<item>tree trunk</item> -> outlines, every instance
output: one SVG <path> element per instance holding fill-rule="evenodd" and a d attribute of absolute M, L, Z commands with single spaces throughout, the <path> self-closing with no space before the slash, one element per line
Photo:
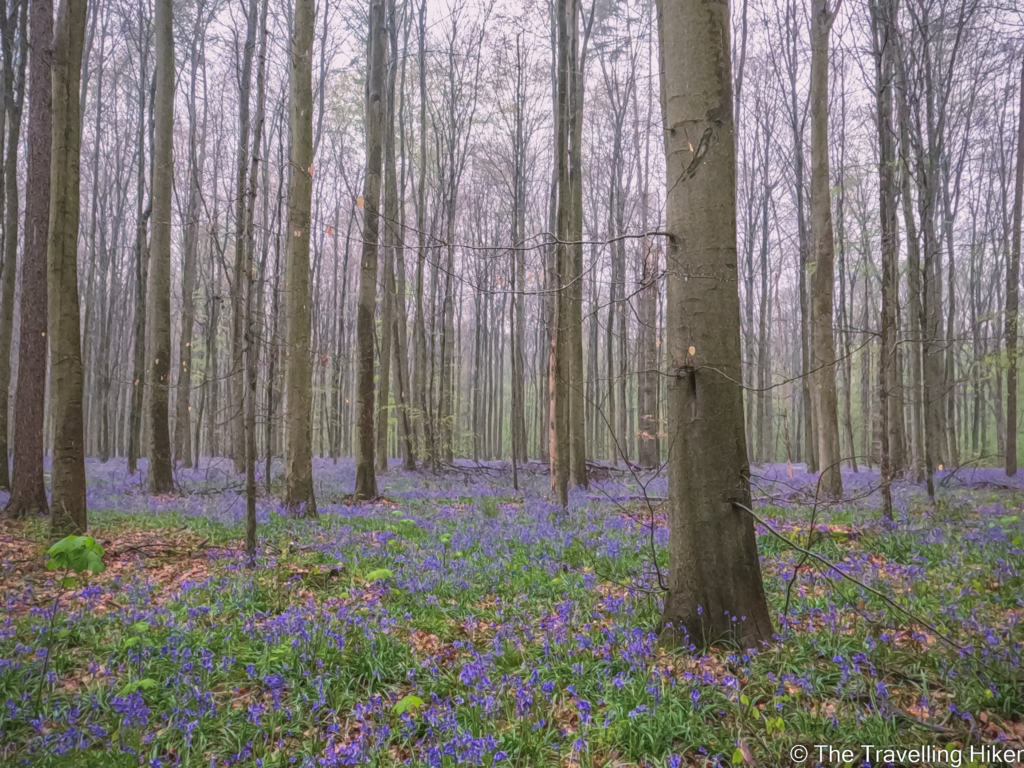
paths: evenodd
<path fill-rule="evenodd" d="M 259 52 L 257 78 L 257 95 L 246 207 L 247 211 L 246 221 L 244 271 L 246 282 L 244 317 L 244 418 L 246 513 L 245 536 L 245 551 L 250 560 L 250 565 L 255 565 L 256 537 L 256 493 L 257 429 L 256 418 L 259 348 L 256 325 L 257 301 L 264 293 L 267 254 L 266 239 L 261 259 L 259 283 L 254 277 L 254 214 L 258 189 L 259 161 L 265 113 L 266 89 L 267 10 L 269 0 L 262 0 L 259 21 Z M 263 214 L 266 215 L 266 195 Z"/>
<path fill-rule="evenodd" d="M 171 0 L 156 0 L 154 31 L 156 47 L 152 197 L 152 226 L 148 288 L 147 347 L 149 367 L 149 417 L 148 468 L 149 488 L 152 493 L 170 493 L 173 489 L 172 461 L 169 428 L 169 403 L 171 340 L 171 209 L 173 189 L 173 150 L 175 65 Z"/>
<path fill-rule="evenodd" d="M 139 105 L 137 139 L 138 159 L 136 183 L 136 208 L 137 216 L 135 236 L 135 300 L 133 322 L 133 364 L 132 387 L 130 396 L 127 456 L 129 473 L 134 475 L 137 470 L 137 461 L 142 453 L 142 430 L 146 367 L 146 334 L 148 266 L 149 256 L 146 237 L 148 224 L 152 211 L 152 199 L 145 205 L 145 196 L 147 116 L 147 96 L 149 85 L 148 66 L 148 47 L 145 43 L 142 9 L 139 9 L 140 70 L 138 90 Z"/>
<path fill-rule="evenodd" d="M 55 29 L 52 80 L 53 108 L 48 266 L 49 326 L 54 437 L 52 471 L 51 537 L 58 538 L 72 533 L 83 534 L 87 528 L 83 396 L 83 378 L 77 262 L 80 203 L 81 106 L 80 95 L 82 61 L 87 12 L 87 0 L 61 0 Z"/>
<path fill-rule="evenodd" d="M 5 105 L 8 134 L 6 156 L 4 161 L 5 219 L 3 246 L 2 285 L 0 297 L 0 489 L 10 489 L 9 442 L 9 396 L 11 376 L 11 348 L 13 328 L 19 230 L 18 159 L 25 92 L 26 66 L 29 51 L 27 33 L 28 0 L 19 0 L 16 13 L 12 13 L 10 20 L 2 10 L 0 14 L 4 19 L 2 33 Z M 15 71 L 11 63 L 14 53 L 15 30 L 13 23 L 16 19 L 18 27 L 18 64 Z"/>
<path fill-rule="evenodd" d="M 587 488 L 585 424 L 585 389 L 583 355 L 583 325 L 582 308 L 583 286 L 582 135 L 586 45 L 581 53 L 578 26 L 579 0 L 567 0 L 568 64 L 567 140 L 568 164 L 567 186 L 562 191 L 567 192 L 566 232 L 567 248 L 564 274 L 567 290 L 563 293 L 566 300 L 565 323 L 561 329 L 565 334 L 567 360 L 567 409 L 569 448 L 569 482 L 574 487 Z"/>
<path fill-rule="evenodd" d="M 916 222 L 914 217 L 910 167 L 911 160 L 910 131 L 911 118 L 907 92 L 907 78 L 901 52 L 898 47 L 895 57 L 897 84 L 895 91 L 897 100 L 900 141 L 900 188 L 906 233 L 907 249 L 908 296 L 907 307 L 909 315 L 910 337 L 907 352 L 910 356 L 909 385 L 911 396 L 908 404 L 910 411 L 912 469 L 914 482 L 924 481 L 924 425 L 922 355 L 922 298 L 920 244 Z"/>
<path fill-rule="evenodd" d="M 828 68 L 829 34 L 836 14 L 828 11 L 827 0 L 815 0 L 812 16 L 811 109 L 811 237 L 814 262 L 812 266 L 812 327 L 811 331 L 812 399 L 817 437 L 817 461 L 820 472 L 819 489 L 830 497 L 837 498 L 842 495 L 841 458 L 837 409 L 833 323 L 834 249 L 831 207 L 828 143 Z"/>
<path fill-rule="evenodd" d="M 879 207 L 881 226 L 881 314 L 879 320 L 880 347 L 878 381 L 881 426 L 880 433 L 880 467 L 881 471 L 883 515 L 891 520 L 893 516 L 890 486 L 895 475 L 902 467 L 902 457 L 893 451 L 900 443 L 899 434 L 900 430 L 893 398 L 899 385 L 895 355 L 898 332 L 896 313 L 898 298 L 898 259 L 899 239 L 894 172 L 895 160 L 892 83 L 894 75 L 894 55 L 893 24 L 894 0 L 883 0 L 870 6 L 876 71 L 875 93 L 879 150 Z"/>
<path fill-rule="evenodd" d="M 739 505 L 751 506 L 741 388 L 741 364 L 735 211 L 735 163 L 728 3 L 706 5 L 695 0 L 659 0 L 658 15 L 662 79 L 661 88 L 668 187 L 666 220 L 669 236 L 666 256 L 667 292 L 666 338 L 668 343 L 669 547 L 670 571 L 662 621 L 662 637 L 677 643 L 709 645 L 726 638 L 747 649 L 771 638 L 773 633 L 761 576 L 753 522 Z M 687 280 L 688 275 L 701 275 L 712 279 Z"/>
<path fill-rule="evenodd" d="M 1022 205 L 1024 198 L 1024 70 L 1022 70 L 1021 81 L 1014 197 L 1012 242 L 1008 260 L 1006 296 L 1006 336 L 1008 367 L 1007 372 L 1006 440 L 1005 469 L 1008 476 L 1015 475 L 1018 467 L 1017 444 L 1017 355 L 1019 311 L 1019 282 L 1021 247 Z"/>
<path fill-rule="evenodd" d="M 296 0 L 290 51 L 290 84 L 289 103 L 291 136 L 285 288 L 286 302 L 286 356 L 285 377 L 286 405 L 285 422 L 288 438 L 286 442 L 286 509 L 290 515 L 313 517 L 317 514 L 312 475 L 312 366 L 310 354 L 311 319 L 310 304 L 310 230 L 313 166 L 312 121 L 312 53 L 315 19 L 314 0 Z"/>
<path fill-rule="evenodd" d="M 250 101 L 252 70 L 256 44 L 257 8 L 256 0 L 249 0 L 245 15 L 246 31 L 239 74 L 239 142 L 237 151 L 235 192 L 236 196 L 234 262 L 231 280 L 232 315 L 231 360 L 228 383 L 229 403 L 228 420 L 231 457 L 238 473 L 245 472 L 244 381 L 245 320 L 244 316 L 248 278 L 244 271 L 248 220 L 252 213 L 248 210 L 246 190 L 247 184 L 249 141 L 251 127 L 250 112 Z"/>
<path fill-rule="evenodd" d="M 196 27 L 192 41 L 190 61 L 189 121 L 189 178 L 184 227 L 184 240 L 182 254 L 182 306 L 177 375 L 176 411 L 174 437 L 174 460 L 186 467 L 192 467 L 191 436 L 191 405 L 192 339 L 195 316 L 196 261 L 198 248 L 202 177 L 205 156 L 205 121 L 202 141 L 199 136 L 196 93 L 201 51 L 200 34 L 206 31 L 203 17 L 205 10 L 205 0 L 199 0 L 196 10 Z"/>
<path fill-rule="evenodd" d="M 52 120 L 51 62 L 53 50 L 53 0 L 29 0 L 29 45 L 30 49 L 28 147 L 26 184 L 25 235 L 21 276 L 19 363 L 16 399 L 12 488 L 6 511 L 15 517 L 47 513 L 48 505 L 43 476 L 43 431 L 47 346 L 47 253 L 50 198 Z"/>
<path fill-rule="evenodd" d="M 384 0 L 371 0 L 369 34 L 367 48 L 369 72 L 366 83 L 366 169 L 364 181 L 364 224 L 357 317 L 357 334 L 359 371 L 358 386 L 358 417 L 359 433 L 355 493 L 356 499 L 370 500 L 378 495 L 375 472 L 374 383 L 375 312 L 377 281 L 377 255 L 379 235 L 379 208 L 381 195 L 382 147 L 382 131 L 385 106 L 384 91 L 385 61 L 388 43 L 385 16 Z"/>

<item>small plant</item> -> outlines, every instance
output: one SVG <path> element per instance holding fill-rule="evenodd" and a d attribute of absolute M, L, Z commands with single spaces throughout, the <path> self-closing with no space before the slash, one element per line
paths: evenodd
<path fill-rule="evenodd" d="M 477 507 L 485 518 L 494 519 L 498 517 L 499 513 L 499 506 L 498 499 L 493 496 L 483 496 L 478 500 Z"/>
<path fill-rule="evenodd" d="M 102 559 L 104 552 L 103 548 L 93 537 L 70 535 L 54 543 L 48 550 L 47 570 L 64 572 L 58 582 L 60 589 L 54 597 L 49 626 L 45 641 L 45 655 L 37 694 L 36 711 L 39 711 L 52 651 L 52 642 L 54 627 L 60 599 L 67 590 L 76 584 L 79 577 L 86 572 L 98 573 L 106 570 Z"/>
<path fill-rule="evenodd" d="M 93 537 L 70 535 L 53 544 L 47 552 L 49 558 L 46 564 L 48 570 L 61 570 L 65 572 L 61 580 L 61 586 L 65 588 L 73 586 L 76 581 L 76 576 L 70 576 L 72 572 L 79 575 L 86 572 L 99 573 L 106 569 L 102 559 L 104 552 L 103 548 Z"/>

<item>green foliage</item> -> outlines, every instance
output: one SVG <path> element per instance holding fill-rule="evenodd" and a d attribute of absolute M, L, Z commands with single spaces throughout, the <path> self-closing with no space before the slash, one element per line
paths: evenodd
<path fill-rule="evenodd" d="M 51 545 L 47 553 L 49 558 L 46 564 L 48 570 L 58 570 L 80 574 L 86 572 L 98 573 L 105 570 L 105 565 L 102 558 L 104 553 L 103 547 L 91 536 L 82 536 L 70 535 Z M 73 577 L 65 576 L 62 580 L 62 586 L 71 586 L 74 582 Z"/>
<path fill-rule="evenodd" d="M 483 516 L 489 519 L 494 519 L 498 517 L 499 513 L 499 503 L 497 498 L 493 496 L 483 496 L 477 502 L 477 507 Z"/>
<path fill-rule="evenodd" d="M 97 739 L 84 751 L 38 753 L 40 768 L 128 768 L 139 763 L 131 752 L 177 756 L 182 768 L 227 763 L 244 748 L 269 768 L 288 765 L 288 757 L 317 759 L 334 740 L 321 713 L 332 709 L 339 721 L 370 701 L 378 702 L 366 720 L 385 741 L 367 764 L 383 768 L 425 764 L 410 745 L 427 736 L 427 707 L 445 713 L 468 738 L 493 735 L 507 759 L 496 764 L 550 768 L 565 765 L 577 737 L 587 741 L 575 760 L 581 768 L 629 764 L 665 768 L 681 753 L 687 766 L 701 747 L 717 766 L 788 765 L 793 744 L 829 744 L 842 732 L 858 743 L 916 744 L 934 733 L 905 715 L 925 699 L 1011 722 L 1024 713 L 1024 694 L 1013 679 L 982 681 L 960 654 L 933 639 L 922 641 L 879 599 L 805 566 L 795 584 L 789 612 L 794 628 L 781 628 L 779 641 L 753 655 L 714 650 L 708 657 L 665 651 L 649 639 L 661 611 L 645 537 L 622 523 L 621 508 L 600 501 L 551 519 L 520 508 L 521 498 L 476 496 L 453 516 L 447 507 L 465 503 L 454 491 L 450 499 L 415 499 L 312 521 L 272 517 L 263 529 L 281 553 L 273 566 L 240 571 L 211 560 L 208 575 L 183 589 L 170 573 L 139 591 L 111 587 L 104 598 L 110 610 L 79 612 L 78 597 L 56 604 L 48 640 L 53 673 L 43 687 L 38 662 L 29 673 L 0 674 L 0 698 L 20 703 L 42 689 L 42 707 L 23 710 L 67 728 L 60 715 L 88 702 L 88 720 L 106 728 L 110 746 Z M 1024 625 L 1007 623 L 1023 592 L 1020 507 L 1005 497 L 965 500 L 951 491 L 951 502 L 929 516 L 927 542 L 911 521 L 895 530 L 866 524 L 876 511 L 836 509 L 813 537 L 812 549 L 864 578 L 945 632 L 974 641 L 966 627 L 1001 627 L 1010 643 L 1022 642 Z M 237 526 L 178 514 L 124 516 L 104 511 L 95 519 L 118 530 L 184 527 L 218 541 L 237 542 Z M 779 612 L 796 557 L 784 542 L 763 534 L 758 539 L 768 597 Z M 29 667 L 40 642 L 38 617 L 15 615 L 11 637 L 0 640 L 0 655 Z M 166 713 L 190 706 L 196 690 L 219 704 L 189 735 L 164 725 Z M 809 508 L 766 508 L 763 512 L 799 543 L 808 541 Z M 104 557 L 99 547 L 69 540 L 50 554 L 56 570 Z M 0 711 L 0 729 L 16 746 L 40 742 L 28 719 L 9 719 Z M 147 725 L 122 726 L 126 696 L 150 711 Z M 485 671 L 495 696 L 490 710 L 473 703 Z M 529 711 L 517 712 L 515 692 L 521 688 L 534 697 Z M 940 721 L 964 740 L 970 725 L 954 718 Z M 594 707 L 589 724 L 578 720 L 579 700 Z M 668 555 L 660 545 L 654 556 L 664 573 Z M 980 516 L 977 501 L 1002 505 Z M 884 702 L 875 687 L 884 682 L 891 700 Z M 288 731 L 286 751 L 275 738 Z M 536 525 L 555 530 L 533 536 Z"/>
<path fill-rule="evenodd" d="M 404 697 L 394 704 L 391 710 L 393 714 L 400 715 L 407 712 L 414 713 L 425 704 L 424 700 L 417 696 L 411 694 Z"/>

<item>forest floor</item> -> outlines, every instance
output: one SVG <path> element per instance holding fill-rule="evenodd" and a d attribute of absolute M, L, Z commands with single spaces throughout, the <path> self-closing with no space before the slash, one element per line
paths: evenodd
<path fill-rule="evenodd" d="M 380 478 L 384 497 L 376 504 L 348 506 L 354 471 L 351 461 L 315 462 L 319 519 L 284 518 L 270 496 L 259 500 L 260 557 L 249 569 L 240 550 L 244 503 L 229 462 L 210 462 L 180 474 L 181 494 L 152 499 L 119 461 L 88 464 L 91 533 L 104 546 L 105 571 L 65 589 L 46 566 L 46 525 L 42 520 L 0 522 L 0 764 L 81 767 L 415 765 L 608 766 L 1001 765 L 978 750 L 1024 747 L 1024 687 L 1020 682 L 1024 622 L 1024 480 L 1009 481 L 994 469 L 942 474 L 936 503 L 911 483 L 897 487 L 898 521 L 887 525 L 877 512 L 877 471 L 844 472 L 849 501 L 815 507 L 813 477 L 786 465 L 763 468 L 754 479 L 756 511 L 771 526 L 913 614 L 913 618 L 757 526 L 764 576 L 779 635 L 756 652 L 669 650 L 658 645 L 659 575 L 667 566 L 663 478 L 647 481 L 620 470 L 601 470 L 588 493 L 574 492 L 567 512 L 548 504 L 544 474 L 520 472 L 525 489 L 513 490 L 507 465 L 464 466 L 440 476 L 392 471 Z M 862 747 L 932 749 L 923 756 L 871 754 Z M 821 753 L 821 744 L 852 751 L 853 757 Z"/>

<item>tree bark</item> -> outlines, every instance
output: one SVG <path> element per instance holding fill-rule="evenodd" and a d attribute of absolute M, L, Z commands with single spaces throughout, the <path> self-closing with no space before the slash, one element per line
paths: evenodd
<path fill-rule="evenodd" d="M 880 347 L 878 381 L 881 424 L 880 437 L 880 467 L 881 471 L 883 515 L 891 520 L 893 516 L 890 486 L 895 475 L 903 468 L 903 456 L 899 451 L 902 416 L 895 407 L 895 396 L 899 383 L 896 362 L 898 282 L 899 278 L 898 263 L 899 238 L 894 171 L 896 162 L 893 117 L 894 40 L 892 34 L 894 19 L 894 0 L 883 0 L 870 6 L 876 73 L 875 93 L 879 152 L 879 208 L 881 227 L 881 315 L 879 321 Z"/>
<path fill-rule="evenodd" d="M 9 396 L 11 377 L 11 348 L 13 328 L 19 230 L 18 160 L 25 93 L 27 59 L 29 51 L 27 33 L 28 0 L 20 0 L 9 18 L 0 10 L 0 17 L 4 18 L 2 34 L 5 105 L 8 134 L 6 156 L 4 160 L 5 218 L 3 245 L 2 286 L 0 296 L 0 488 L 9 489 L 11 485 L 9 459 Z M 16 23 L 19 47 L 17 68 L 12 67 Z"/>
<path fill-rule="evenodd" d="M 146 334 L 148 266 L 149 256 L 146 237 L 149 221 L 152 211 L 152 199 L 146 204 L 145 178 L 146 174 L 147 98 L 149 86 L 148 65 L 148 50 L 141 7 L 139 13 L 139 75 L 138 94 L 139 104 L 137 138 L 138 161 L 136 181 L 136 209 L 137 215 L 134 252 L 135 256 L 135 297 L 133 323 L 133 364 L 132 389 L 129 398 L 128 439 L 127 454 L 129 474 L 134 475 L 137 470 L 137 461 L 142 452 L 142 438 L 143 408 L 146 372 Z M 151 122 L 147 127 L 151 137 L 153 128 Z"/>
<path fill-rule="evenodd" d="M 1012 242 L 1008 260 L 1006 292 L 1006 336 L 1008 367 L 1007 372 L 1006 440 L 1005 469 L 1008 476 L 1015 475 L 1018 467 L 1017 444 L 1017 350 L 1019 314 L 1019 286 L 1022 219 L 1022 204 L 1024 200 L 1024 69 L 1022 69 L 1021 80 L 1014 197 Z"/>
<path fill-rule="evenodd" d="M 72 533 L 83 534 L 87 528 L 82 363 L 77 257 L 80 210 L 80 189 L 81 113 L 80 94 L 82 61 L 87 12 L 87 0 L 61 0 L 55 29 L 52 86 L 53 96 L 48 261 L 49 320 L 52 402 L 54 433 L 52 472 L 51 537 L 58 538 Z"/>
<path fill-rule="evenodd" d="M 181 325 L 178 348 L 177 385 L 175 409 L 174 460 L 186 467 L 192 467 L 191 434 L 191 407 L 192 339 L 195 317 L 196 264 L 198 248 L 202 177 L 205 157 L 205 118 L 202 139 L 200 139 L 197 110 L 197 82 L 202 50 L 200 35 L 205 32 L 204 14 L 205 0 L 199 0 L 196 10 L 196 26 L 191 44 L 190 67 L 188 164 L 189 162 L 189 179 L 184 226 L 184 238 L 182 254 L 182 302 Z"/>
<path fill-rule="evenodd" d="M 48 505 L 43 476 L 43 430 L 47 348 L 46 329 L 48 313 L 47 290 L 47 253 L 50 197 L 52 121 L 51 65 L 53 50 L 53 0 L 29 0 L 29 45 L 30 49 L 28 147 L 26 184 L 25 233 L 21 279 L 19 360 L 14 433 L 14 457 L 11 495 L 6 508 L 7 513 L 15 517 L 47 513 Z"/>
<path fill-rule="evenodd" d="M 811 266 L 812 276 L 812 319 L 811 340 L 812 396 L 818 450 L 817 461 L 820 473 L 819 483 L 821 491 L 833 498 L 841 497 L 843 489 L 840 462 L 841 458 L 835 378 L 835 352 L 833 326 L 833 296 L 835 265 L 829 170 L 828 132 L 829 98 L 828 69 L 829 36 L 836 10 L 829 11 L 827 0 L 814 0 L 811 33 L 812 51 L 811 74 L 811 231 L 814 262 Z"/>
<path fill-rule="evenodd" d="M 359 433 L 356 474 L 355 499 L 371 500 L 378 495 L 375 472 L 374 389 L 374 357 L 375 335 L 374 323 L 377 282 L 377 254 L 379 234 L 379 213 L 383 146 L 381 133 L 383 127 L 385 58 L 388 44 L 385 17 L 384 0 L 371 0 L 367 51 L 369 72 L 366 83 L 366 167 L 363 198 L 364 220 L 357 321 L 358 365 L 358 415 Z"/>
<path fill-rule="evenodd" d="M 310 230 L 313 166 L 312 119 L 312 53 L 315 19 L 314 0 L 295 0 L 290 56 L 290 82 L 289 103 L 291 139 L 285 279 L 286 349 L 285 381 L 286 399 L 286 487 L 285 506 L 289 514 L 311 518 L 317 514 L 312 475 L 312 364 L 310 354 L 311 319 L 310 304 Z"/>
<path fill-rule="evenodd" d="M 740 315 L 737 266 L 735 203 L 735 161 L 728 3 L 707 5 L 696 0 L 659 0 L 658 15 L 662 79 L 661 90 L 668 189 L 666 215 L 668 233 L 666 331 L 668 347 L 669 543 L 670 569 L 661 630 L 662 637 L 673 643 L 710 645 L 725 638 L 747 648 L 772 638 L 773 631 L 761 577 L 753 522 L 738 505 L 751 506 L 741 388 Z"/>
<path fill-rule="evenodd" d="M 148 290 L 147 345 L 149 369 L 149 415 L 148 468 L 149 488 L 152 493 L 168 493 L 174 490 L 169 425 L 169 401 L 171 341 L 171 209 L 173 189 L 173 150 L 175 67 L 171 0 L 156 0 L 154 31 L 156 47 L 152 197 L 152 226 Z"/>

